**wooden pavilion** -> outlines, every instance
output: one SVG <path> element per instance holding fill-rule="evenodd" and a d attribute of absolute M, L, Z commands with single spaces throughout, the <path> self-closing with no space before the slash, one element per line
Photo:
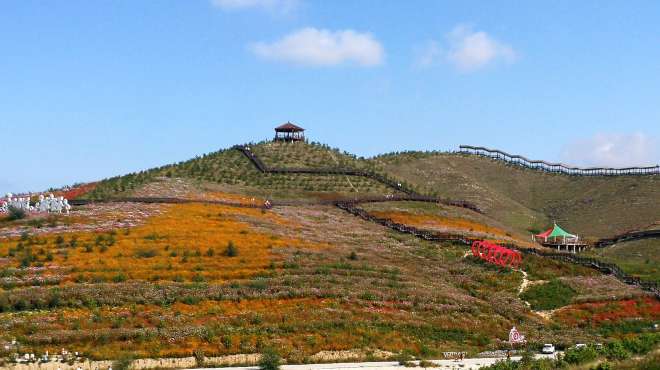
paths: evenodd
<path fill-rule="evenodd" d="M 549 229 L 541 234 L 532 235 L 532 240 L 536 241 L 544 246 L 555 249 L 558 251 L 564 251 L 572 253 L 576 253 L 581 252 L 587 248 L 587 244 L 580 240 L 579 236 L 567 232 L 560 227 L 556 223 Z"/>
<path fill-rule="evenodd" d="M 275 136 L 274 141 L 292 142 L 301 141 L 305 141 L 304 129 L 290 122 L 288 122 L 275 128 Z"/>

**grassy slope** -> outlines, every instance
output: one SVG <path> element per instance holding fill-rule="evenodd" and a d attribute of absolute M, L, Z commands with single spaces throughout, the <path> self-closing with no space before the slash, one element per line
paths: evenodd
<path fill-rule="evenodd" d="M 301 142 L 292 143 L 272 142 L 265 142 L 250 147 L 253 152 L 269 167 L 306 168 L 364 168 L 370 163 L 348 153 L 320 144 L 312 144 Z"/>
<path fill-rule="evenodd" d="M 86 198 L 96 199 L 117 196 L 129 196 L 146 184 L 152 183 L 164 177 L 195 179 L 202 185 L 212 183 L 227 185 L 242 193 L 263 197 L 292 198 L 315 196 L 324 196 L 330 193 L 349 194 L 381 194 L 391 192 L 387 187 L 373 180 L 361 177 L 349 176 L 326 175 L 288 174 L 266 174 L 259 172 L 247 158 L 238 151 L 229 149 L 220 151 L 175 164 L 149 170 L 139 173 L 104 180 L 100 182 L 94 190 L 86 194 Z M 267 155 L 263 159 L 268 163 L 271 157 Z"/>
<path fill-rule="evenodd" d="M 639 277 L 646 280 L 652 280 L 660 282 L 660 257 L 657 252 L 660 252 L 660 240 L 656 239 L 647 239 L 621 243 L 608 247 L 599 249 L 595 249 L 589 252 L 590 255 L 608 262 L 614 263 L 618 265 L 628 273 Z"/>
<path fill-rule="evenodd" d="M 443 206 L 434 203 L 418 202 L 385 202 L 379 203 L 366 204 L 362 207 L 369 211 L 381 213 L 388 219 L 387 214 L 392 212 L 404 215 L 418 215 L 429 219 L 428 225 L 415 225 L 414 222 L 401 222 L 417 227 L 434 231 L 444 231 L 454 233 L 465 233 L 475 237 L 506 238 L 511 237 L 518 242 L 523 244 L 529 241 L 527 234 L 519 232 L 496 220 L 486 215 L 481 214 L 465 209 L 455 207 Z M 490 228 L 501 231 L 503 233 L 492 233 L 487 230 L 476 230 L 479 225 L 486 225 Z M 457 227 L 450 222 L 445 221 L 467 221 L 467 227 Z M 435 220 L 438 225 L 433 225 Z"/>
<path fill-rule="evenodd" d="M 373 159 L 376 164 L 395 176 L 403 178 L 430 191 L 436 191 L 448 197 L 464 198 L 475 202 L 494 218 L 521 231 L 529 229 L 542 230 L 554 219 L 572 232 L 591 237 L 603 237 L 647 225 L 658 220 L 659 216 L 657 211 L 660 206 L 660 179 L 656 177 L 618 177 L 614 178 L 594 177 L 573 177 L 548 174 L 506 165 L 501 162 L 477 157 L 448 154 L 405 153 L 405 154 L 383 156 Z"/>

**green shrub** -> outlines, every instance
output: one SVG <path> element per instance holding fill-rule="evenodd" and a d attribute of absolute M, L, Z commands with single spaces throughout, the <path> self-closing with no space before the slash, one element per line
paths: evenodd
<path fill-rule="evenodd" d="M 419 363 L 419 367 L 424 368 L 428 368 L 437 367 L 439 366 L 430 361 L 426 360 L 421 360 Z"/>
<path fill-rule="evenodd" d="M 23 209 L 12 206 L 9 206 L 8 211 L 8 218 L 10 221 L 23 219 L 27 217 L 26 213 Z"/>
<path fill-rule="evenodd" d="M 125 275 L 122 273 L 115 275 L 112 279 L 113 282 L 118 283 L 126 281 L 127 279 L 126 275 Z"/>
<path fill-rule="evenodd" d="M 112 368 L 115 370 L 128 370 L 133 361 L 133 357 L 129 355 L 122 355 L 121 357 L 114 362 L 113 361 Z"/>
<path fill-rule="evenodd" d="M 238 254 L 238 250 L 237 248 L 232 241 L 229 241 L 224 253 L 225 256 L 230 257 L 236 257 Z"/>
<path fill-rule="evenodd" d="M 143 249 L 136 251 L 135 256 L 135 257 L 140 258 L 152 258 L 158 255 L 158 252 L 154 249 Z"/>
<path fill-rule="evenodd" d="M 568 305 L 576 294 L 574 290 L 557 279 L 554 279 L 545 284 L 533 286 L 523 293 L 521 297 L 530 303 L 533 310 L 547 310 L 554 309 Z"/>
<path fill-rule="evenodd" d="M 198 349 L 194 350 L 193 355 L 195 359 L 196 365 L 199 368 L 204 367 L 205 365 L 206 360 L 204 352 L 202 349 Z"/>
<path fill-rule="evenodd" d="M 281 358 L 279 354 L 276 349 L 271 347 L 266 347 L 261 354 L 261 358 L 258 363 L 260 370 L 279 370 L 281 363 Z"/>
<path fill-rule="evenodd" d="M 630 353 L 626 349 L 622 343 L 623 342 L 615 341 L 614 342 L 608 343 L 605 347 L 605 354 L 608 359 L 613 360 L 622 360 L 626 359 L 630 357 Z"/>
<path fill-rule="evenodd" d="M 637 337 L 631 338 L 625 338 L 622 342 L 623 347 L 628 351 L 635 354 L 644 354 L 650 352 L 660 340 L 660 334 L 654 333 L 648 333 Z"/>
<path fill-rule="evenodd" d="M 571 364 L 580 364 L 592 361 L 598 357 L 598 353 L 594 347 L 590 346 L 579 348 L 570 348 L 565 351 L 564 360 Z"/>
<path fill-rule="evenodd" d="M 410 352 L 410 351 L 405 350 L 396 355 L 395 357 L 396 361 L 400 364 L 398 365 L 409 367 L 412 363 L 413 360 L 414 362 L 414 358 Z"/>

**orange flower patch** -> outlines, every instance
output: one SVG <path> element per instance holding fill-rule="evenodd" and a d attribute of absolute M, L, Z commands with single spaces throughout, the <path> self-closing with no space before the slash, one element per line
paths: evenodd
<path fill-rule="evenodd" d="M 181 204 L 164 207 L 164 213 L 152 217 L 143 225 L 128 229 L 122 229 L 106 233 L 85 232 L 64 234 L 49 238 L 46 245 L 29 246 L 35 264 L 41 263 L 47 268 L 43 275 L 66 273 L 61 281 L 92 282 L 135 280 L 162 280 L 212 282 L 248 278 L 270 267 L 277 257 L 273 250 L 284 247 L 307 249 L 320 246 L 302 240 L 277 236 L 255 230 L 247 220 L 256 220 L 267 223 L 278 223 L 279 216 L 256 209 L 197 204 Z M 18 252 L 13 262 L 17 266 L 28 248 Z"/>
<path fill-rule="evenodd" d="M 264 205 L 265 200 L 260 198 L 254 197 L 250 197 L 242 195 L 222 192 L 208 192 L 204 193 L 203 197 L 205 200 L 220 201 L 230 202 L 238 204 L 249 205 Z"/>
<path fill-rule="evenodd" d="M 403 211 L 394 211 L 390 212 L 376 211 L 371 212 L 371 214 L 377 217 L 388 218 L 395 222 L 421 228 L 447 230 L 457 232 L 470 232 L 488 234 L 502 236 L 506 236 L 506 232 L 501 229 L 474 222 L 463 218 L 449 218 L 440 216 L 423 214 L 416 214 Z"/>
<path fill-rule="evenodd" d="M 70 335 L 75 342 L 70 344 L 68 339 L 56 344 L 45 343 L 38 350 L 55 352 L 64 346 L 69 349 L 79 351 L 96 358 L 113 358 L 117 351 L 129 351 L 140 357 L 175 357 L 190 356 L 194 350 L 202 350 L 208 355 L 217 355 L 254 352 L 257 338 L 266 339 L 266 334 L 255 334 L 261 330 L 250 330 L 265 327 L 294 327 L 303 323 L 321 322 L 326 309 L 335 302 L 329 299 L 303 298 L 299 299 L 263 299 L 234 301 L 201 301 L 194 305 L 176 303 L 170 306 L 138 305 L 119 307 L 102 307 L 91 310 L 85 308 L 44 311 L 29 314 L 30 320 L 37 320 L 40 324 L 39 335 L 55 338 L 66 338 Z M 278 342 L 293 348 L 311 344 L 306 339 L 311 333 L 305 332 L 279 338 Z M 160 328 L 158 335 L 139 338 L 122 334 L 142 330 L 151 331 Z M 34 335 L 28 324 L 14 326 L 14 331 L 30 336 Z M 77 333 L 105 333 L 105 339 L 102 335 L 86 337 L 83 341 L 76 339 Z M 226 330 L 238 322 L 243 324 L 235 330 Z M 19 314 L 22 322 L 28 314 Z"/>

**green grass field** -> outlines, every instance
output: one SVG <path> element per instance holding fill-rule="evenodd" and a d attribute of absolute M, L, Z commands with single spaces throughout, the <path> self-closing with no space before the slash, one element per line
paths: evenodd
<path fill-rule="evenodd" d="M 644 240 L 631 241 L 617 244 L 609 247 L 591 250 L 588 255 L 598 258 L 607 262 L 618 264 L 626 273 L 648 280 L 660 282 L 660 239 L 646 239 Z"/>

